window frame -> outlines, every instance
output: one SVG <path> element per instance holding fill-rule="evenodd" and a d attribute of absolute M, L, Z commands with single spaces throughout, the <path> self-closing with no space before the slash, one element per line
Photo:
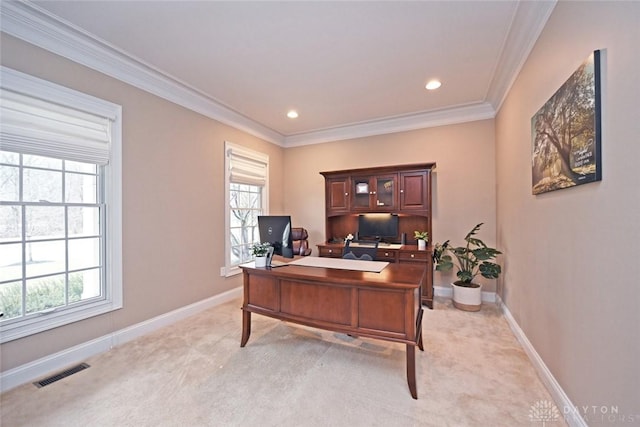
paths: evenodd
<path fill-rule="evenodd" d="M 221 269 L 221 276 L 228 277 L 234 276 L 242 272 L 238 265 L 232 265 L 231 260 L 231 216 L 230 195 L 232 183 L 242 183 L 232 179 L 232 169 L 231 165 L 233 156 L 239 156 L 248 161 L 263 165 L 265 169 L 264 182 L 261 193 L 261 202 L 263 215 L 267 215 L 269 211 L 268 205 L 269 181 L 269 159 L 268 155 L 242 146 L 229 141 L 225 141 L 225 177 L 225 243 L 224 247 L 225 253 L 225 264 Z M 248 182 L 242 182 L 244 185 Z M 254 183 L 249 185 L 258 185 Z"/>
<path fill-rule="evenodd" d="M 104 220 L 101 225 L 104 229 L 104 255 L 103 259 L 104 296 L 77 305 L 61 307 L 50 311 L 39 312 L 39 315 L 0 321 L 0 343 L 4 343 L 123 308 L 122 257 L 122 110 L 121 106 L 63 86 L 1 66 L 0 71 L 0 83 L 2 88 L 77 110 L 100 116 L 109 118 L 110 150 L 108 165 L 98 166 L 98 174 L 102 176 L 102 192 L 104 208 Z M 26 152 L 22 154 L 35 154 L 32 152 Z M 52 155 L 38 154 L 47 157 Z"/>

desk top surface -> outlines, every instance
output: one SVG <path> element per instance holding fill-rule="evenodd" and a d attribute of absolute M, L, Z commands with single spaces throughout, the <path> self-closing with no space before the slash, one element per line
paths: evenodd
<path fill-rule="evenodd" d="M 322 267 L 336 269 L 346 270 L 365 271 L 379 273 L 389 265 L 389 262 L 383 261 L 366 260 L 320 257 L 307 256 L 305 257 L 301 257 L 290 262 L 289 264 L 311 267 Z"/>
<path fill-rule="evenodd" d="M 380 273 L 374 272 L 304 266 L 292 264 L 271 268 L 258 268 L 247 265 L 240 265 L 244 272 L 255 275 L 274 276 L 280 278 L 302 279 L 313 281 L 321 281 L 349 285 L 367 285 L 412 288 L 418 287 L 426 278 L 426 266 L 415 264 L 402 264 L 390 263 Z"/>

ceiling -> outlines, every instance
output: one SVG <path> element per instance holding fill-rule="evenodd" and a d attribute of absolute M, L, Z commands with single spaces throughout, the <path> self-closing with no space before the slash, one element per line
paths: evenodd
<path fill-rule="evenodd" d="M 28 15 L 46 17 L 50 25 L 62 28 L 76 40 L 107 53 L 118 60 L 178 89 L 157 93 L 166 98 L 190 99 L 181 103 L 254 134 L 285 146 L 325 141 L 492 117 L 542 29 L 555 3 L 542 1 L 433 1 L 339 2 L 317 1 L 290 2 L 148 1 L 37 1 L 20 6 Z M 23 38 L 30 37 L 28 32 L 21 33 L 3 18 L 2 30 Z M 433 78 L 442 80 L 442 87 L 434 91 L 426 91 L 424 85 Z M 285 115 L 291 109 L 298 110 L 299 118 L 291 120 Z M 129 79 L 134 84 L 154 92 L 144 83 Z M 101 71 L 113 75 L 106 64 Z"/>

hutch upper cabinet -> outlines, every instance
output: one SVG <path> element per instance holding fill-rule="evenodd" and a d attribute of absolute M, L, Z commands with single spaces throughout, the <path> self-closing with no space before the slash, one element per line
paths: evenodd
<path fill-rule="evenodd" d="M 350 183 L 348 178 L 326 178 L 326 208 L 327 212 L 336 213 L 348 213 L 350 208 L 349 197 L 350 191 Z"/>
<path fill-rule="evenodd" d="M 387 245 L 379 246 L 376 260 L 403 263 L 423 263 L 427 271 L 426 287 L 422 290 L 422 302 L 432 309 L 433 297 L 432 235 L 431 180 L 436 163 L 424 163 L 326 172 L 320 172 L 325 178 L 325 218 L 326 242 L 318 246 L 320 256 L 341 257 L 345 237 L 349 234 L 356 235 L 358 230 L 358 216 L 367 213 L 393 213 L 398 215 L 398 235 Z M 413 236 L 416 230 L 429 232 L 429 244 L 426 250 L 418 250 L 416 241 Z"/>
<path fill-rule="evenodd" d="M 383 211 L 390 212 L 398 209 L 397 197 L 398 177 L 397 173 L 388 175 L 366 176 L 352 176 L 352 211 L 377 212 Z"/>
<path fill-rule="evenodd" d="M 400 185 L 400 210 L 404 211 L 414 210 L 431 212 L 431 171 L 417 171 L 403 172 L 399 173 Z M 431 216 L 429 212 L 429 217 Z"/>

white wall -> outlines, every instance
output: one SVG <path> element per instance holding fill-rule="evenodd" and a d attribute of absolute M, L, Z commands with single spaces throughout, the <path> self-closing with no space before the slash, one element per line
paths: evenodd
<path fill-rule="evenodd" d="M 460 245 L 465 234 L 479 222 L 485 222 L 480 235 L 487 244 L 494 245 L 496 236 L 495 221 L 496 214 L 495 183 L 495 137 L 493 120 L 481 120 L 472 122 L 334 142 L 286 149 L 285 160 L 288 175 L 284 186 L 285 207 L 291 213 L 296 224 L 306 227 L 310 233 L 310 244 L 314 246 L 314 255 L 318 253 L 315 245 L 325 240 L 324 178 L 318 172 L 377 166 L 433 162 L 437 163 L 433 178 L 432 206 L 433 210 L 432 239 L 438 243 L 449 239 Z M 455 278 L 454 274 L 442 274 L 438 272 L 434 276 L 434 286 L 448 286 Z M 495 291 L 495 281 L 485 281 L 479 278 L 484 284 L 484 291 Z"/>
<path fill-rule="evenodd" d="M 496 118 L 498 246 L 506 252 L 505 273 L 501 282 L 501 295 L 512 314 L 573 403 L 578 406 L 617 407 L 619 417 L 636 415 L 636 423 L 640 421 L 640 276 L 640 189 L 638 176 L 640 117 L 638 103 L 640 99 L 640 2 L 560 2 L 557 6 Z M 531 195 L 531 144 L 530 119 L 587 57 L 595 49 L 603 49 L 602 134 L 602 181 L 535 196 Z M 595 424 L 599 417 L 588 409 L 581 416 Z"/>
<path fill-rule="evenodd" d="M 270 154 L 270 182 L 276 190 L 270 192 L 270 207 L 275 210 L 282 210 L 283 149 L 128 85 L 6 35 L 2 33 L 2 65 L 102 98 L 123 106 L 123 265 L 124 307 L 120 310 L 0 345 L 0 367 L 3 372 L 203 300 L 241 286 L 241 277 L 223 278 L 219 273 L 224 263 L 224 141 L 228 140 Z"/>

